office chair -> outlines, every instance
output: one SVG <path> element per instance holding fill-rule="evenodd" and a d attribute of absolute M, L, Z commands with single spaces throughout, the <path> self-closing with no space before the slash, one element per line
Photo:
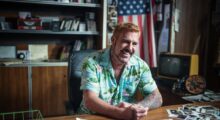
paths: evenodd
<path fill-rule="evenodd" d="M 66 107 L 67 111 L 67 114 L 72 114 L 76 113 L 77 110 L 81 102 L 82 98 L 82 91 L 80 90 L 81 78 L 81 66 L 84 58 L 91 54 L 91 53 L 95 51 L 96 50 L 86 50 L 76 51 L 70 50 L 70 53 L 68 63 L 68 88 L 69 102 L 68 102 Z"/>

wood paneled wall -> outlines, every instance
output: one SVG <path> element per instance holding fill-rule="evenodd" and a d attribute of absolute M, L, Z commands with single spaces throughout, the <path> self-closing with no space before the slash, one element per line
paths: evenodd
<path fill-rule="evenodd" d="M 180 11 L 179 28 L 179 32 L 176 32 L 175 41 L 175 52 L 192 53 L 196 42 L 196 40 L 200 35 L 201 37 L 200 42 L 199 49 L 203 49 L 205 44 L 203 43 L 208 39 L 208 35 L 210 20 L 209 22 L 210 16 L 210 0 L 176 0 L 176 6 Z M 197 53 L 201 52 L 199 50 L 195 52 Z"/>
<path fill-rule="evenodd" d="M 199 74 L 201 75 L 205 75 L 206 73 L 207 50 L 207 42 L 209 39 L 210 18 L 210 14 L 211 0 L 176 0 L 176 8 L 180 10 L 179 28 L 179 32 L 176 32 L 175 37 L 175 52 L 187 53 L 195 53 L 199 55 Z M 198 49 L 194 52 L 193 51 L 196 46 L 197 39 L 198 39 L 200 38 L 198 46 Z"/>

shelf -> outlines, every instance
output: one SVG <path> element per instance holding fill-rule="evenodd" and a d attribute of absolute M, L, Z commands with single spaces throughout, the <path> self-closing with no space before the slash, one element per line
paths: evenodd
<path fill-rule="evenodd" d="M 0 2 L 17 3 L 15 4 L 20 3 L 31 4 L 42 5 L 46 5 L 61 6 L 66 6 L 81 7 L 96 8 L 100 8 L 101 6 L 100 4 L 90 3 L 76 3 L 72 2 L 68 3 L 64 3 L 55 1 L 51 1 L 39 0 L 0 0 Z"/>
<path fill-rule="evenodd" d="M 99 35 L 99 32 L 95 31 L 81 31 L 83 32 L 79 31 L 59 31 L 55 32 L 57 31 L 45 30 L 0 30 L 0 34 L 3 33 L 7 33 L 7 34 L 11 33 L 16 34 L 40 34 L 55 35 Z"/>
<path fill-rule="evenodd" d="M 40 61 L 14 61 L 16 62 L 10 61 L 12 62 L 0 62 L 0 67 L 26 67 L 30 66 L 31 67 L 36 66 L 34 67 L 47 66 L 68 66 L 68 62 L 64 61 L 59 61 L 61 62 L 55 61 L 57 62 L 52 62 L 48 61 L 50 62 Z"/>

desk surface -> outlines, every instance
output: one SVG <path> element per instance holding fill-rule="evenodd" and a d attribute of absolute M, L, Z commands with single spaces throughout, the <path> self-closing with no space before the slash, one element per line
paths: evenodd
<path fill-rule="evenodd" d="M 144 118 L 141 120 L 167 120 L 169 118 L 167 113 L 166 110 L 167 109 L 176 109 L 181 106 L 182 106 L 182 104 L 180 105 L 174 105 L 161 107 L 157 109 L 151 110 L 147 113 L 149 114 Z M 104 116 L 92 115 L 76 115 L 72 116 L 68 116 L 54 117 L 44 119 L 46 120 L 76 120 L 74 119 L 79 118 L 89 120 L 112 120 L 111 118 L 103 117 Z M 220 100 L 219 102 L 205 103 L 195 103 L 193 104 L 200 105 L 212 105 L 216 107 L 220 108 Z"/>

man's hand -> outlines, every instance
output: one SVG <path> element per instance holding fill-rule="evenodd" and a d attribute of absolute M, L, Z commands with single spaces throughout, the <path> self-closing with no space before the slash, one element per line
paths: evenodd
<path fill-rule="evenodd" d="M 145 108 L 139 105 L 135 104 L 130 107 L 133 109 L 133 116 L 132 120 L 138 120 L 147 115 L 148 111 L 148 108 Z"/>
<path fill-rule="evenodd" d="M 138 120 L 147 115 L 148 109 L 149 108 L 145 108 L 141 106 L 136 104 L 132 104 L 124 102 L 121 102 L 118 106 L 118 107 L 123 108 L 125 108 L 125 112 L 127 117 L 124 119 L 137 120 Z"/>
<path fill-rule="evenodd" d="M 142 118 L 142 117 L 147 115 L 148 109 L 148 107 L 143 107 L 137 104 L 132 104 L 124 102 L 121 103 L 117 106 L 115 106 L 111 105 L 100 99 L 96 93 L 92 91 L 88 90 L 84 90 L 83 92 L 84 102 L 87 108 L 92 111 L 96 112 L 96 113 L 104 115 L 118 119 L 131 120 L 138 120 Z"/>

